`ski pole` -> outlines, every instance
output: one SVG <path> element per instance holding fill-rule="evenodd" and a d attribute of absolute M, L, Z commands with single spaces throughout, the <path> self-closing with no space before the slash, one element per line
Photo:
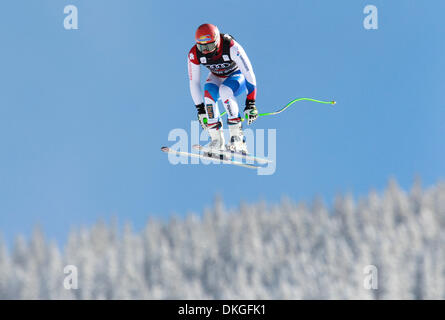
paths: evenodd
<path fill-rule="evenodd" d="M 332 104 L 332 105 L 336 104 L 336 101 L 323 101 L 310 98 L 298 98 L 293 100 L 288 103 L 282 108 L 274 112 L 264 113 L 258 114 L 258 116 L 267 116 L 279 114 L 285 110 L 293 104 L 299 101 L 303 101 L 303 100 L 315 102 L 323 104 Z M 242 118 L 242 121 L 247 120 L 248 116 L 246 114 L 245 118 Z M 223 116 L 228 112 L 225 111 L 220 115 Z M 207 121 L 206 120 L 205 118 L 205 124 Z"/>

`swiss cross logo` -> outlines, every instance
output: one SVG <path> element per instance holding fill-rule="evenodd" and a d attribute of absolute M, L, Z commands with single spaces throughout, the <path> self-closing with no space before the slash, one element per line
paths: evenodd
<path fill-rule="evenodd" d="M 194 54 L 192 53 L 191 52 L 189 56 L 190 60 L 193 60 L 194 58 Z"/>

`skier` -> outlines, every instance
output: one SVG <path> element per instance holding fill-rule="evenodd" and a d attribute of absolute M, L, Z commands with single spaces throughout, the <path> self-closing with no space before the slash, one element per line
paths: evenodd
<path fill-rule="evenodd" d="M 197 28 L 195 36 L 196 43 L 188 53 L 188 68 L 191 94 L 198 113 L 198 119 L 203 129 L 208 129 L 211 140 L 207 147 L 213 151 L 224 151 L 224 149 L 235 152 L 248 153 L 242 129 L 242 124 L 238 104 L 235 97 L 247 91 L 244 113 L 249 125 L 258 118 L 258 113 L 255 105 L 256 91 L 256 79 L 250 62 L 242 46 L 238 43 L 229 34 L 221 34 L 216 26 L 211 24 L 203 24 Z M 223 126 L 217 103 L 218 99 L 222 101 L 228 116 L 227 123 L 230 135 L 230 142 L 226 147 L 222 128 Z M 204 96 L 203 98 L 200 81 L 200 64 L 206 66 L 210 71 L 204 86 Z M 207 118 L 207 124 L 204 123 L 204 118 Z"/>

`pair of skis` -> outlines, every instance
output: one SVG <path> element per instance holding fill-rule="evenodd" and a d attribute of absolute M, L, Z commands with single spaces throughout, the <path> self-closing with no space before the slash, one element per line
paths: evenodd
<path fill-rule="evenodd" d="M 211 160 L 217 160 L 223 163 L 247 168 L 252 169 L 257 169 L 261 167 L 260 165 L 269 163 L 273 161 L 267 159 L 254 156 L 250 154 L 240 153 L 227 150 L 215 151 L 210 150 L 204 146 L 200 145 L 193 145 L 193 149 L 197 150 L 200 153 L 194 153 L 174 150 L 168 147 L 162 147 L 161 151 L 182 156 L 192 157 Z M 235 160 L 235 158 L 239 158 L 247 161 L 254 162 L 253 164 L 245 163 L 241 161 Z"/>
<path fill-rule="evenodd" d="M 168 147 L 163 147 L 160 149 L 164 152 L 191 157 L 195 157 L 205 159 L 216 159 L 224 163 L 235 165 L 252 169 L 256 169 L 261 167 L 260 164 L 265 164 L 273 162 L 267 159 L 256 157 L 252 155 L 227 151 L 222 151 L 215 153 L 209 153 L 209 150 L 206 150 L 206 147 L 199 145 L 194 145 L 193 148 L 201 153 L 193 153 L 185 152 L 174 150 Z M 283 107 L 277 111 L 273 112 L 258 114 L 259 117 L 266 116 L 276 115 L 282 112 L 295 103 L 299 101 L 309 101 L 324 104 L 336 105 L 336 101 L 323 101 L 310 98 L 299 98 L 293 100 L 288 103 Z M 247 161 L 252 161 L 256 164 L 250 164 L 241 162 L 234 159 L 236 157 L 247 160 Z M 224 112 L 220 115 L 222 116 L 227 112 Z M 244 121 L 244 117 L 242 120 Z"/>

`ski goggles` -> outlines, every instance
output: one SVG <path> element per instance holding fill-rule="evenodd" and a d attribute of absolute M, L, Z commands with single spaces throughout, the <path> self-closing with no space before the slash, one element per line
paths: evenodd
<path fill-rule="evenodd" d="M 205 52 L 203 51 L 211 52 L 215 50 L 217 46 L 215 41 L 210 43 L 204 44 L 197 43 L 197 47 L 200 52 Z"/>

